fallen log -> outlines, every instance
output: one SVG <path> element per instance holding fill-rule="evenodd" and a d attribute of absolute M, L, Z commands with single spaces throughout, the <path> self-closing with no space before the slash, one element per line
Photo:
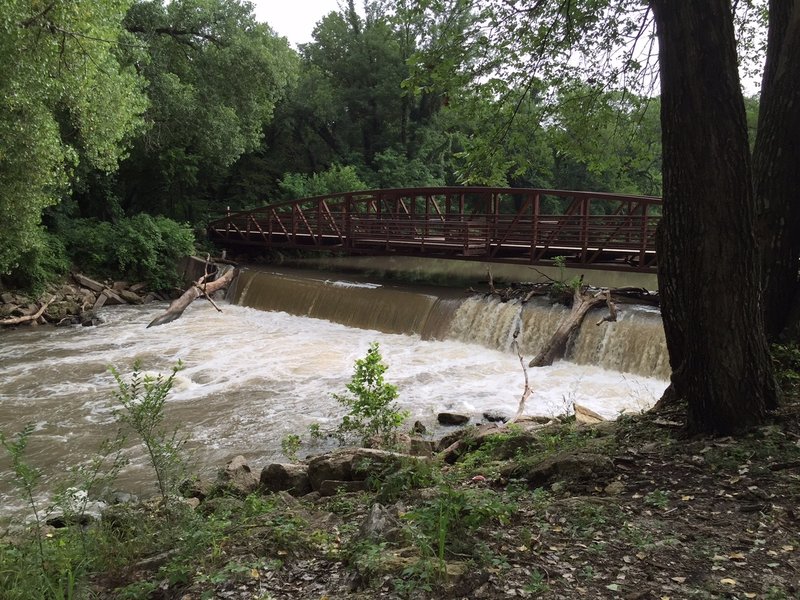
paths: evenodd
<path fill-rule="evenodd" d="M 219 278 L 212 281 L 207 281 L 211 275 L 207 274 L 198 280 L 178 298 L 172 302 L 164 313 L 150 322 L 147 327 L 151 327 L 165 324 L 173 321 L 179 318 L 190 304 L 195 300 L 201 297 L 208 299 L 217 310 L 222 310 L 211 300 L 211 295 L 217 291 L 226 288 L 238 274 L 239 269 L 231 269 Z"/>
<path fill-rule="evenodd" d="M 7 318 L 0 321 L 0 326 L 12 326 L 30 322 L 35 322 L 41 317 L 47 308 L 57 297 L 52 295 L 51 299 L 41 305 L 37 312 L 33 314 L 17 317 Z"/>
<path fill-rule="evenodd" d="M 616 321 L 616 309 L 611 301 L 611 294 L 589 294 L 583 286 L 578 286 L 574 289 L 572 310 L 570 314 L 559 327 L 544 347 L 529 364 L 530 367 L 550 366 L 555 360 L 563 357 L 570 337 L 580 326 L 587 313 L 597 306 L 607 303 L 610 311 L 609 317 L 600 321 L 598 325 L 604 321 Z"/>

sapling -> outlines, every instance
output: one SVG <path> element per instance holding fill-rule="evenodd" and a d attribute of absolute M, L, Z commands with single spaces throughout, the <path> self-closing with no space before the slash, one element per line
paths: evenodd
<path fill-rule="evenodd" d="M 398 396 L 397 387 L 384 381 L 384 374 L 388 368 L 383 362 L 378 343 L 372 342 L 365 358 L 356 360 L 354 373 L 351 380 L 346 386 L 348 394 L 333 394 L 334 399 L 349 410 L 336 430 L 334 434 L 342 443 L 352 435 L 360 436 L 362 443 L 367 443 L 377 435 L 384 446 L 389 446 L 395 442 L 398 429 L 409 415 L 409 411 L 401 411 L 394 402 Z"/>
<path fill-rule="evenodd" d="M 116 415 L 120 422 L 130 427 L 139 437 L 145 447 L 156 477 L 159 492 L 165 505 L 176 492 L 187 471 L 186 465 L 182 455 L 182 448 L 186 442 L 186 436 L 180 434 L 178 428 L 169 429 L 164 426 L 166 400 L 174 384 L 176 375 L 183 366 L 181 360 L 173 367 L 170 375 L 166 378 L 160 374 L 154 377 L 150 375 L 142 375 L 138 361 L 133 365 L 133 372 L 129 380 L 124 379 L 117 370 L 112 367 L 111 371 L 119 387 L 115 395 L 124 410 L 117 410 Z"/>

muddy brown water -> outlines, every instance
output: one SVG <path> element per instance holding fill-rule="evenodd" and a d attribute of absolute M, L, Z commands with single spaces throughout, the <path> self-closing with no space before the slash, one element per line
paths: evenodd
<path fill-rule="evenodd" d="M 167 373 L 179 359 L 185 363 L 167 403 L 168 422 L 181 428 L 191 438 L 187 449 L 200 472 L 211 472 L 236 454 L 244 454 L 257 469 L 282 457 L 279 442 L 288 433 L 304 434 L 310 425 L 333 426 L 343 413 L 330 394 L 344 391 L 356 359 L 363 356 L 372 341 L 378 341 L 389 369 L 385 378 L 399 387 L 399 405 L 436 432 L 436 414 L 441 411 L 462 412 L 477 418 L 486 410 L 514 414 L 523 387 L 523 374 L 511 344 L 514 329 L 521 327 L 522 350 L 529 358 L 567 312 L 545 302 L 526 306 L 465 295 L 461 290 L 394 285 L 351 276 L 275 269 L 262 272 L 245 271 L 219 313 L 207 302 L 196 301 L 178 321 L 148 330 L 145 325 L 166 307 L 158 304 L 104 308 L 104 324 L 91 328 L 26 328 L 0 332 L 0 428 L 8 437 L 31 421 L 35 426 L 26 458 L 45 473 L 39 495 L 44 503 L 47 489 L 116 432 L 114 382 L 109 365 L 127 374 L 137 359 L 147 373 Z M 667 385 L 668 365 L 658 311 L 621 307 L 619 323 L 597 327 L 589 318 L 571 347 L 568 360 L 529 372 L 534 392 L 525 411 L 530 414 L 558 414 L 577 402 L 612 418 L 624 410 L 642 410 L 653 404 Z M 117 488 L 145 495 L 154 492 L 153 479 L 138 445 L 131 441 L 127 453 L 132 462 L 118 481 Z M 8 456 L 0 456 L 0 520 L 19 519 L 26 512 L 12 481 Z"/>

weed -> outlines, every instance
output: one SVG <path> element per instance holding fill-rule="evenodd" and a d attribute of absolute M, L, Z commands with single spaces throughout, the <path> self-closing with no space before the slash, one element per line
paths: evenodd
<path fill-rule="evenodd" d="M 531 574 L 527 583 L 523 589 L 528 593 L 534 596 L 539 596 L 549 591 L 549 586 L 547 582 L 547 578 L 545 574 L 538 570 L 534 570 Z"/>
<path fill-rule="evenodd" d="M 185 479 L 187 468 L 180 451 L 187 440 L 176 429 L 168 430 L 163 427 L 166 399 L 174 384 L 176 375 L 183 365 L 180 360 L 168 377 L 142 375 L 139 363 L 134 363 L 133 370 L 130 381 L 126 381 L 115 368 L 110 368 L 118 386 L 115 396 L 124 410 L 118 410 L 116 414 L 119 421 L 128 426 L 139 436 L 146 449 L 157 480 L 158 488 L 165 505 L 169 502 L 170 497 L 176 493 L 181 482 Z"/>
<path fill-rule="evenodd" d="M 301 439 L 299 435 L 295 434 L 288 434 L 281 439 L 281 449 L 283 454 L 290 460 L 294 462 L 297 461 L 299 449 L 301 445 Z"/>
<path fill-rule="evenodd" d="M 644 501 L 645 504 L 652 507 L 663 509 L 667 507 L 669 503 L 669 497 L 668 493 L 661 490 L 655 490 L 646 494 Z"/>
<path fill-rule="evenodd" d="M 346 386 L 348 394 L 333 394 L 334 399 L 349 410 L 335 432 L 335 436 L 343 443 L 352 436 L 358 437 L 362 443 L 367 444 L 375 437 L 379 437 L 384 446 L 391 446 L 396 440 L 397 431 L 409 414 L 407 411 L 400 411 L 394 402 L 398 396 L 397 388 L 384 380 L 384 374 L 388 368 L 383 362 L 377 343 L 372 343 L 365 357 L 356 361 L 353 377 Z"/>

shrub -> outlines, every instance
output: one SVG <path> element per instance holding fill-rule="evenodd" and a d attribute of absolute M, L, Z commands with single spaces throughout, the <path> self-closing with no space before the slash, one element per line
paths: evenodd
<path fill-rule="evenodd" d="M 115 278 L 130 278 L 146 282 L 153 289 L 166 289 L 180 283 L 175 266 L 178 260 L 194 251 L 194 236 L 189 226 L 164 217 L 141 214 L 128 218 L 120 218 L 114 224 L 93 219 L 75 219 L 63 233 L 70 257 L 78 266 L 97 276 Z"/>
<path fill-rule="evenodd" d="M 365 357 L 356 361 L 354 374 L 350 382 L 346 386 L 349 394 L 333 394 L 334 399 L 350 411 L 343 418 L 335 433 L 336 437 L 343 443 L 352 435 L 359 437 L 362 443 L 367 443 L 376 436 L 380 437 L 383 445 L 390 446 L 395 440 L 397 431 L 409 414 L 407 411 L 400 411 L 394 402 L 398 396 L 397 387 L 384 381 L 384 374 L 388 368 L 383 362 L 378 343 L 372 343 Z"/>
<path fill-rule="evenodd" d="M 49 233 L 44 229 L 38 229 L 30 244 L 30 248 L 19 257 L 17 265 L 2 279 L 12 287 L 29 290 L 37 294 L 41 292 L 46 284 L 66 272 L 69 268 L 69 262 L 65 246 L 59 238 Z"/>

